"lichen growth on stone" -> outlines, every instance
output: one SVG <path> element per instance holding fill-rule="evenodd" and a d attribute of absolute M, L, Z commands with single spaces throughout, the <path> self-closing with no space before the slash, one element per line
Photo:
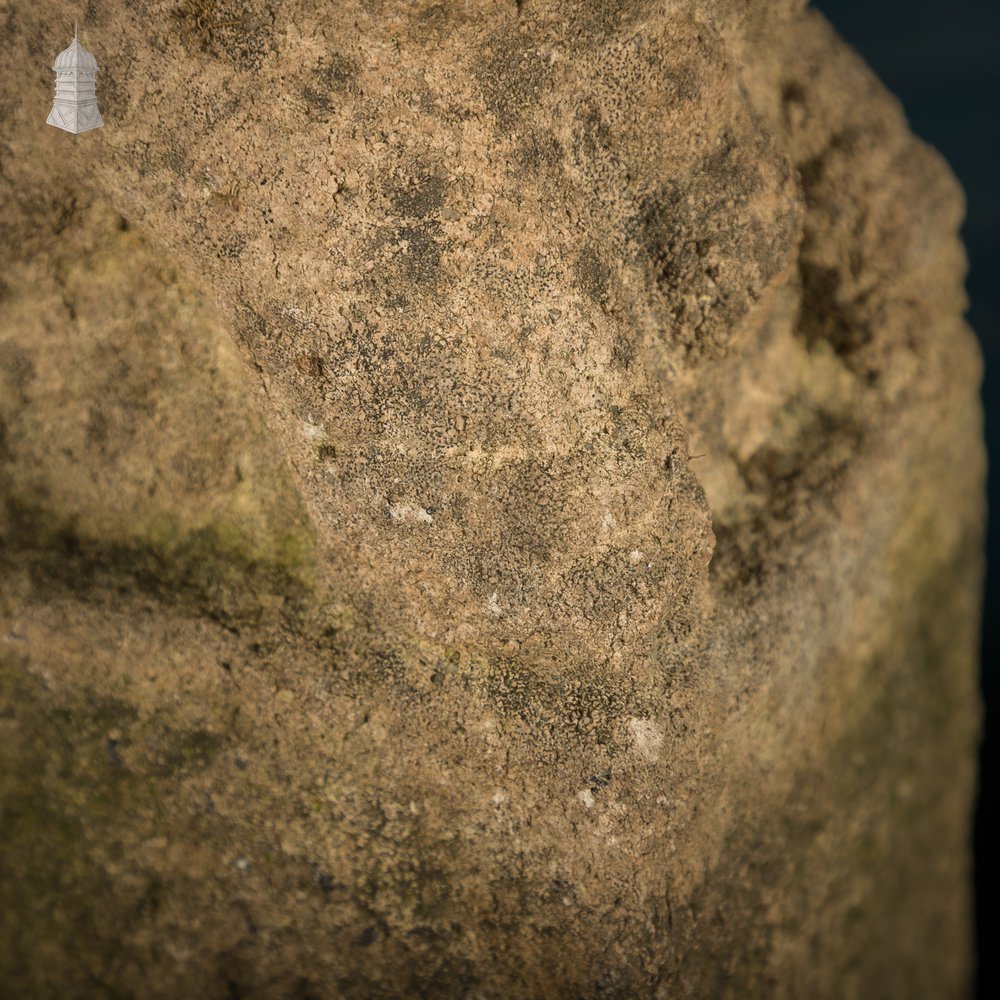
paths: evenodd
<path fill-rule="evenodd" d="M 976 346 L 962 319 L 961 195 L 939 158 L 910 135 L 898 106 L 820 17 L 797 0 L 470 3 L 346 4 L 335 19 L 308 2 L 96 5 L 87 25 L 101 41 L 108 128 L 72 152 L 33 128 L 30 63 L 47 50 L 61 14 L 49 0 L 6 7 L 0 40 L 0 584 L 0 991 L 20 995 L 375 997 L 937 996 L 960 994 L 970 970 L 967 831 L 978 715 L 974 676 L 983 474 Z"/>

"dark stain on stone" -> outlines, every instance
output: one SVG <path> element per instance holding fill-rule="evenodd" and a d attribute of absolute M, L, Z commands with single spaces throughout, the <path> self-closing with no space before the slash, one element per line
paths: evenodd
<path fill-rule="evenodd" d="M 437 212 L 443 204 L 445 192 L 445 180 L 435 173 L 422 173 L 406 181 L 402 182 L 390 188 L 387 193 L 393 212 L 398 215 L 416 219 L 424 218 Z"/>
<path fill-rule="evenodd" d="M 442 249 L 435 238 L 440 232 L 440 226 L 436 223 L 428 223 L 421 226 L 403 226 L 398 231 L 398 239 L 407 241 L 407 253 L 401 253 L 398 257 L 400 269 L 408 278 L 417 283 L 429 283 L 437 278 Z"/>
<path fill-rule="evenodd" d="M 760 297 L 777 270 L 785 265 L 798 237 L 800 220 L 797 205 L 765 225 L 755 215 L 752 201 L 763 185 L 756 157 L 751 152 L 767 155 L 768 149 L 749 151 L 737 147 L 730 137 L 685 180 L 667 183 L 641 200 L 639 212 L 627 225 L 648 265 L 653 290 L 664 313 L 668 335 L 689 354 L 713 356 L 725 353 L 730 335 L 739 320 Z"/>
<path fill-rule="evenodd" d="M 840 293 L 841 274 L 838 269 L 814 264 L 804 259 L 799 264 L 802 292 L 802 300 L 797 329 L 810 344 L 820 340 L 827 340 L 837 353 L 843 356 L 852 354 L 872 342 L 873 332 L 865 320 L 864 311 L 855 307 L 855 303 L 843 299 Z"/>
<path fill-rule="evenodd" d="M 97 402 L 91 404 L 88 410 L 87 424 L 85 429 L 86 441 L 102 449 L 108 442 L 110 434 L 110 427 L 108 418 L 101 404 Z"/>
<path fill-rule="evenodd" d="M 373 944 L 377 937 L 377 928 L 374 926 L 370 926 L 363 929 L 354 942 L 359 946 L 367 948 Z"/>
<path fill-rule="evenodd" d="M 190 52 L 213 58 L 225 59 L 240 70 L 249 71 L 257 69 L 274 45 L 273 34 L 274 13 L 267 7 L 259 11 L 248 10 L 243 0 L 182 0 L 170 11 L 182 45 Z"/>
<path fill-rule="evenodd" d="M 40 31 L 28 37 L 26 49 L 35 61 L 44 60 L 53 60 L 58 51 L 65 47 L 65 43 L 56 43 L 58 47 L 54 49 L 49 37 L 50 33 L 48 28 L 42 28 Z"/>
<path fill-rule="evenodd" d="M 241 233 L 237 232 L 228 235 L 224 238 L 217 241 L 213 241 L 213 248 L 216 256 L 220 259 L 237 260 L 242 256 L 246 243 L 246 237 Z"/>
<path fill-rule="evenodd" d="M 609 769 L 601 773 L 592 775 L 590 779 L 590 791 L 595 794 L 605 788 L 611 783 L 612 777 L 612 771 Z"/>
<path fill-rule="evenodd" d="M 190 160 L 186 152 L 182 147 L 175 145 L 168 145 L 160 155 L 159 159 L 163 166 L 168 169 L 179 175 L 185 175 L 190 169 Z"/>
<path fill-rule="evenodd" d="M 36 376 L 35 368 L 29 354 L 25 350 L 10 342 L 2 342 L 0 346 L 0 379 L 8 382 L 15 390 L 23 392 Z"/>
<path fill-rule="evenodd" d="M 814 263 L 810 258 L 810 249 L 818 237 L 807 222 L 799 263 L 802 292 L 802 300 L 797 329 L 809 344 L 824 339 L 855 369 L 858 365 L 855 355 L 873 341 L 875 335 L 869 316 L 869 306 L 862 297 L 850 298 L 843 293 L 844 276 L 856 276 L 864 266 L 860 251 L 855 247 L 850 248 L 837 267 Z M 852 156 L 856 138 L 847 131 L 833 135 L 822 151 L 799 165 L 799 177 L 806 200 L 812 211 L 821 216 L 833 212 L 837 193 L 829 191 L 832 183 L 826 179 L 831 161 Z"/>
<path fill-rule="evenodd" d="M 295 358 L 296 367 L 300 373 L 315 378 L 321 377 L 323 373 L 323 361 L 321 357 L 314 355 L 300 355 Z"/>
<path fill-rule="evenodd" d="M 501 32 L 494 36 L 487 49 L 488 53 L 474 68 L 482 89 L 487 107 L 494 115 L 501 130 L 509 130 L 528 111 L 536 107 L 551 72 L 550 60 L 537 49 L 525 43 L 525 38 L 515 29 Z"/>
<path fill-rule="evenodd" d="M 204 769 L 216 758 L 225 741 L 221 735 L 202 729 L 188 731 L 166 732 L 157 741 L 162 748 L 155 770 L 160 774 L 169 776 L 179 772 Z"/>
<path fill-rule="evenodd" d="M 630 368 L 636 357 L 637 349 L 634 339 L 626 329 L 619 329 L 614 335 L 612 342 L 612 362 L 624 369 Z"/>
<path fill-rule="evenodd" d="M 577 107 L 573 135 L 573 148 L 578 158 L 588 161 L 599 163 L 608 158 L 614 145 L 614 134 L 603 116 L 599 107 L 592 98 L 583 97 Z"/>
<path fill-rule="evenodd" d="M 549 129 L 530 128 L 523 141 L 515 148 L 515 154 L 522 169 L 526 172 L 544 172 L 550 177 L 561 170 L 564 158 L 564 151 L 562 145 L 553 133 Z"/>
<path fill-rule="evenodd" d="M 332 51 L 324 56 L 310 75 L 308 81 L 302 90 L 302 95 L 309 109 L 322 115 L 327 115 L 337 109 L 337 99 L 355 95 L 361 93 L 357 81 L 359 66 L 356 60 Z"/>
<path fill-rule="evenodd" d="M 608 294 L 611 275 L 611 270 L 601 257 L 597 249 L 589 243 L 581 251 L 574 262 L 573 269 L 574 276 L 578 285 L 593 302 L 600 304 L 606 301 Z"/>
<path fill-rule="evenodd" d="M 128 91 L 126 83 L 126 69 L 128 58 L 121 56 L 114 56 L 102 60 L 97 80 L 99 106 L 106 123 L 115 123 L 125 118 L 128 107 Z"/>

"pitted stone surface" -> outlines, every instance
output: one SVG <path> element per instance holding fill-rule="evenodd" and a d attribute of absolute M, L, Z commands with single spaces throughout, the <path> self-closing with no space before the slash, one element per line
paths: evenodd
<path fill-rule="evenodd" d="M 267 2 L 147 0 L 90 5 L 81 39 L 98 56 L 104 128 L 78 140 L 36 127 L 50 94 L 43 54 L 58 45 L 61 3 L 0 4 L 0 754 L 0 985 L 16 995 L 585 997 L 959 996 L 970 966 L 967 833 L 978 717 L 974 678 L 983 488 L 978 351 L 962 319 L 961 194 L 939 157 L 910 135 L 899 107 L 818 15 L 799 2 Z"/>

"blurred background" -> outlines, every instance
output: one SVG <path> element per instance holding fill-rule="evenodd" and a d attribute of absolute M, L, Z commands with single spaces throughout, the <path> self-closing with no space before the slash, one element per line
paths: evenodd
<path fill-rule="evenodd" d="M 965 188 L 969 208 L 963 232 L 971 263 L 967 286 L 971 304 L 969 318 L 980 339 L 986 366 L 983 394 L 990 459 L 989 492 L 991 510 L 1000 507 L 1000 271 L 1000 189 L 997 164 L 1000 145 L 1000 4 L 995 0 L 909 0 L 895 3 L 866 0 L 813 0 L 902 102 L 915 132 L 943 153 Z M 987 887 L 999 885 L 997 783 L 1000 755 L 996 720 L 1000 712 L 997 649 L 1000 642 L 1000 530 L 994 524 L 987 543 L 988 571 L 982 642 L 982 687 L 986 705 L 987 735 L 981 750 L 981 786 L 975 828 L 979 997 L 1000 997 L 1000 957 L 997 953 L 998 900 Z"/>

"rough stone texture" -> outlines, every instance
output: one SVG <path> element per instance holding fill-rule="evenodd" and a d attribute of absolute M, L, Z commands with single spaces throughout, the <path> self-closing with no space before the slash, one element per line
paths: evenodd
<path fill-rule="evenodd" d="M 88 5 L 80 38 L 97 56 L 104 129 L 75 139 L 43 125 L 69 4 L 0 2 L 0 780 L 0 988 L 33 997 L 941 997 L 962 995 L 970 968 L 968 822 L 978 717 L 974 675 L 983 503 L 978 351 L 962 316 L 961 194 L 938 156 L 910 135 L 899 107 L 818 15 L 794 1 L 372 3 L 113 0 Z"/>

